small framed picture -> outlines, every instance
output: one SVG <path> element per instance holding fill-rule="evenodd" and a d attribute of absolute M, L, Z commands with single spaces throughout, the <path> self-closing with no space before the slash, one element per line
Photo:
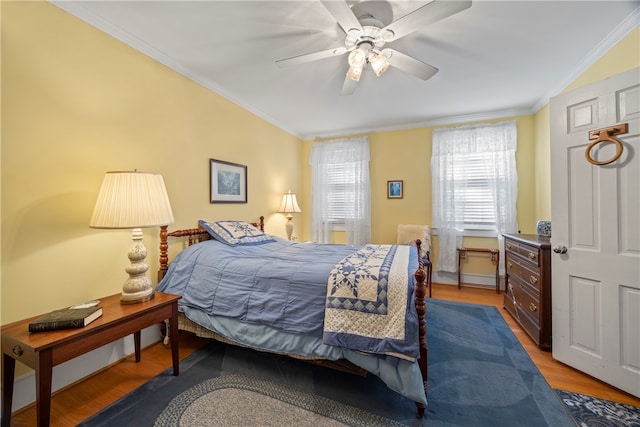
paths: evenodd
<path fill-rule="evenodd" d="M 392 181 L 387 181 L 387 199 L 403 199 L 403 180 L 394 180 Z"/>
<path fill-rule="evenodd" d="M 214 159 L 210 159 L 210 203 L 247 203 L 247 166 L 228 162 Z"/>

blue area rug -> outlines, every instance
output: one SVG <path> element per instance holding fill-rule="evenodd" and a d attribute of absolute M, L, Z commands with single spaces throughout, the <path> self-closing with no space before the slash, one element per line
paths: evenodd
<path fill-rule="evenodd" d="M 338 372 L 301 361 L 214 342 L 197 351 L 181 362 L 181 376 L 173 377 L 169 369 L 80 425 L 86 426 L 151 426 L 182 393 L 192 394 L 210 379 L 230 375 L 250 376 L 338 403 L 403 425 L 449 427 L 458 426 L 491 427 L 495 426 L 560 427 L 577 425 L 558 396 L 549 386 L 513 334 L 495 307 L 431 300 L 427 300 L 427 315 L 429 358 L 428 405 L 424 420 L 415 419 L 416 408 L 413 402 L 390 390 L 376 376 L 361 377 Z M 251 399 L 239 399 L 232 411 L 246 414 L 246 425 L 266 425 L 266 419 L 252 419 Z M 200 417 L 212 422 L 203 425 L 225 425 L 224 412 Z M 291 403 L 275 401 L 272 411 L 276 413 L 276 406 Z M 344 420 L 337 425 L 352 425 Z"/>

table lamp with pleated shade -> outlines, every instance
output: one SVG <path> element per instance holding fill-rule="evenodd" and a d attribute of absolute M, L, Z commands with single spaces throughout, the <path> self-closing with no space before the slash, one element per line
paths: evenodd
<path fill-rule="evenodd" d="M 292 213 L 298 213 L 302 212 L 297 203 L 296 195 L 289 190 L 287 194 L 286 192 L 283 196 L 282 202 L 278 212 L 286 213 L 287 222 L 286 225 L 286 231 L 288 240 L 291 241 L 293 232 L 294 225 L 292 219 L 293 218 Z"/>
<path fill-rule="evenodd" d="M 115 229 L 132 229 L 132 237 L 133 243 L 128 252 L 128 257 L 131 263 L 125 270 L 129 275 L 123 286 L 121 304 L 137 303 L 152 299 L 154 294 L 150 279 L 146 274 L 149 267 L 145 262 L 147 251 L 142 241 L 143 235 L 141 228 L 168 225 L 174 223 L 174 218 L 162 176 L 159 174 L 134 171 L 132 172 L 107 172 L 102 183 L 90 222 L 90 227 L 94 228 Z"/>

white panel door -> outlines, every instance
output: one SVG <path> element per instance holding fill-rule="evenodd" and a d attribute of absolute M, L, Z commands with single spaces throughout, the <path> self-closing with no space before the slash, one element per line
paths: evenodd
<path fill-rule="evenodd" d="M 554 358 L 634 395 L 640 397 L 640 68 L 552 98 L 550 106 L 551 122 L 552 241 L 552 345 Z M 589 131 L 613 126 L 628 123 L 628 134 L 615 136 L 622 144 L 622 155 L 611 164 L 595 165 L 586 160 L 585 152 L 590 144 Z M 605 162 L 613 158 L 618 150 L 615 143 L 604 142 L 592 147 L 589 153 L 594 162 Z"/>

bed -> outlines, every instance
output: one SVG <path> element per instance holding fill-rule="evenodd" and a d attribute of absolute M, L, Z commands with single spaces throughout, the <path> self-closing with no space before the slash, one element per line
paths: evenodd
<path fill-rule="evenodd" d="M 426 293 L 425 275 L 420 255 L 420 240 L 415 246 L 395 245 L 370 245 L 358 246 L 291 242 L 264 233 L 264 217 L 260 217 L 260 222 L 251 224 L 243 221 L 199 221 L 199 227 L 169 232 L 165 225 L 160 231 L 160 263 L 158 291 L 181 295 L 179 303 L 179 329 L 232 344 L 282 354 L 344 371 L 362 375 L 369 373 L 377 375 L 389 388 L 416 402 L 418 418 L 423 418 L 426 405 L 427 353 L 424 297 Z M 169 263 L 169 238 L 183 240 L 176 245 L 184 249 Z"/>

